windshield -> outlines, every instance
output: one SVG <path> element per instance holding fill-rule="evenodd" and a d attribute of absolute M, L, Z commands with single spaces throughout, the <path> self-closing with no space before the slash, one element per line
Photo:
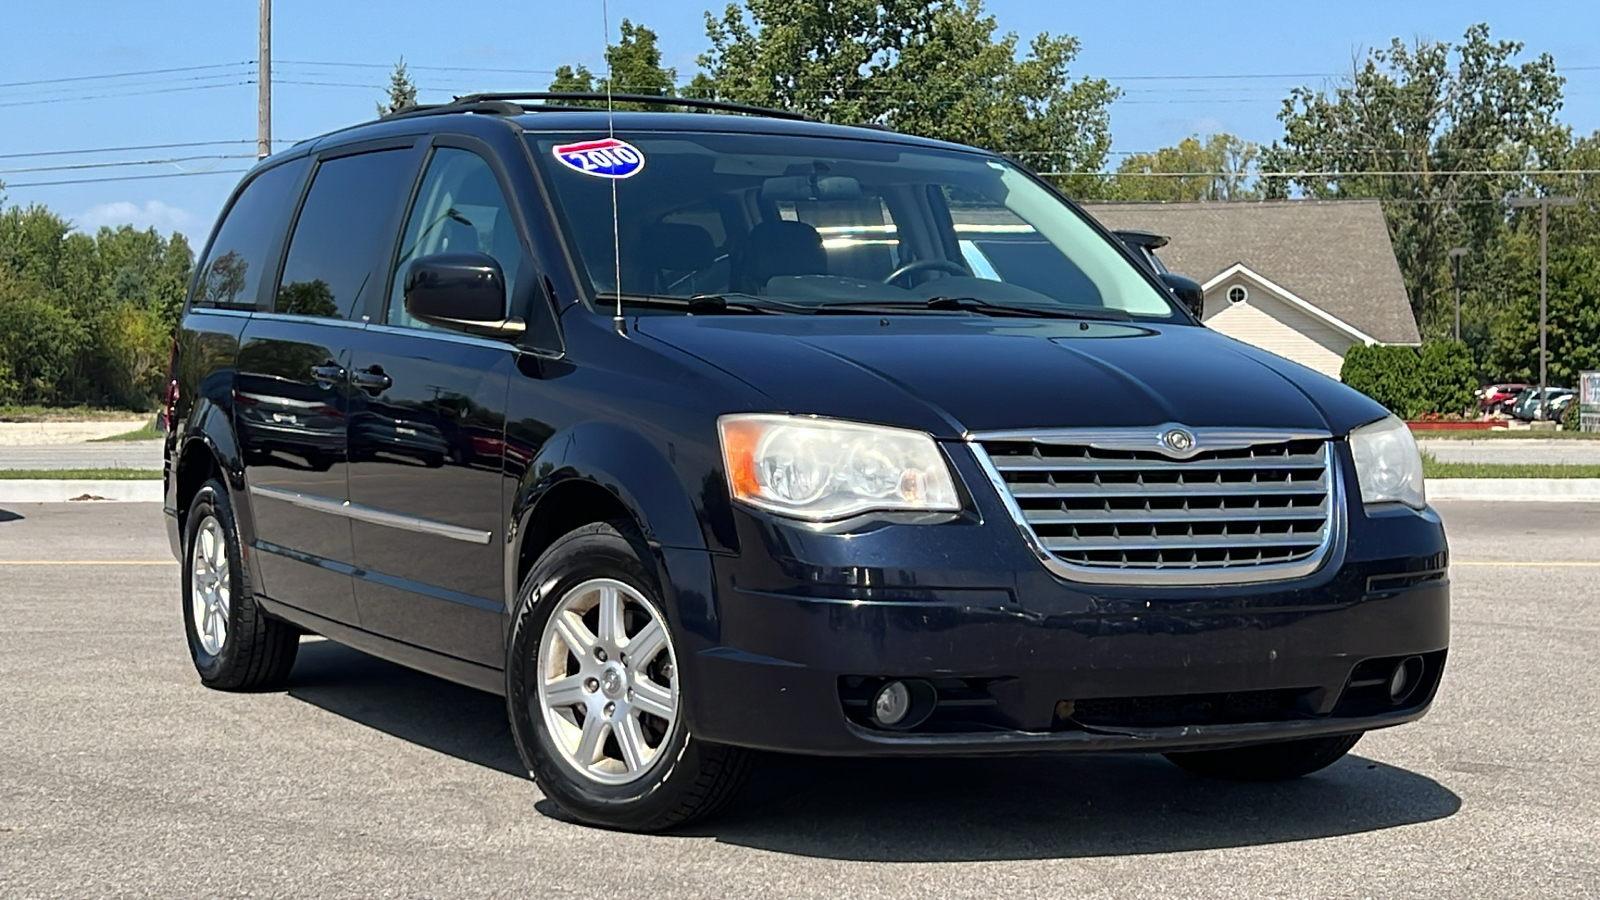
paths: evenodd
<path fill-rule="evenodd" d="M 527 137 L 554 193 L 572 243 L 598 297 L 618 293 L 628 295 L 684 299 L 712 295 L 768 301 L 767 310 L 805 311 L 826 305 L 908 306 L 957 299 L 986 308 L 1021 307 L 1065 314 L 1075 311 L 1182 320 L 1181 312 L 1136 267 L 1076 212 L 1019 169 L 991 156 L 873 141 L 750 134 L 653 132 L 619 134 L 615 140 L 591 134 L 531 134 Z M 620 215 L 613 224 L 612 187 Z"/>

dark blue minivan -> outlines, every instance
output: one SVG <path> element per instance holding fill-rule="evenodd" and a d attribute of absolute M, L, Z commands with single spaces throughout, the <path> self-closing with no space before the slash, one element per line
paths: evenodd
<path fill-rule="evenodd" d="M 329 134 L 262 161 L 235 191 L 206 247 L 174 347 L 167 406 L 166 508 L 190 649 L 204 685 L 234 691 L 286 684 L 300 638 L 309 632 L 504 697 L 520 755 L 546 795 L 583 822 L 636 830 L 665 829 L 711 812 L 733 795 L 757 750 L 848 756 L 1157 751 L 1197 774 L 1258 781 L 1299 777 L 1335 762 L 1367 731 L 1418 719 L 1433 701 L 1448 650 L 1448 554 L 1440 519 L 1426 504 L 1419 453 L 1406 427 L 1370 399 L 1314 372 L 1203 328 L 1182 291 L 1039 178 L 1000 156 L 966 147 L 713 102 L 642 100 L 611 116 L 580 95 L 477 95 Z"/>

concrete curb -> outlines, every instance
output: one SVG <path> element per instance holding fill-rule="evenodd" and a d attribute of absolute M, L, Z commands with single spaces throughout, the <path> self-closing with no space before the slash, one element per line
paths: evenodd
<path fill-rule="evenodd" d="M 30 479 L 26 480 L 0 480 L 0 503 L 43 503 L 72 501 L 84 498 L 126 502 L 161 502 L 163 498 L 163 482 L 159 480 L 137 480 L 97 481 Z"/>
<path fill-rule="evenodd" d="M 1600 478 L 1504 479 L 1480 478 L 1461 478 L 1457 479 L 1428 479 L 1426 486 L 1428 500 L 1461 500 L 1507 502 L 1600 502 Z"/>

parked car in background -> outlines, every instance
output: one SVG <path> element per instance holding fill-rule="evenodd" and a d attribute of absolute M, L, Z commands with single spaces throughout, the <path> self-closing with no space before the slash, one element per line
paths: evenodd
<path fill-rule="evenodd" d="M 1513 404 L 1530 386 L 1526 384 L 1516 383 L 1488 384 L 1476 392 L 1481 412 L 1488 414 L 1508 414 Z"/>
<path fill-rule="evenodd" d="M 1563 395 L 1554 398 L 1549 401 L 1545 416 L 1548 420 L 1562 422 L 1568 410 L 1577 400 L 1577 394 L 1573 391 L 1569 391 Z"/>
<path fill-rule="evenodd" d="M 1557 402 L 1565 398 L 1561 406 L 1571 402 L 1574 391 L 1566 388 L 1545 387 L 1541 396 L 1541 389 L 1535 387 L 1522 392 L 1511 408 L 1513 417 L 1523 421 L 1535 421 L 1556 416 L 1546 414 L 1546 407 L 1555 412 Z"/>

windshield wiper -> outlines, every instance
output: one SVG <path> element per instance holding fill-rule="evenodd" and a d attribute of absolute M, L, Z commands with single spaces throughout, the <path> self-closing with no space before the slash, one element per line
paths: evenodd
<path fill-rule="evenodd" d="M 825 303 L 814 308 L 817 313 L 841 312 L 847 313 L 903 312 L 908 310 L 923 309 L 939 312 L 970 312 L 994 316 L 1028 317 L 1128 321 L 1132 316 L 1124 311 L 1114 309 L 1063 306 L 1046 308 L 1041 306 L 1004 304 L 965 296 L 936 296 L 924 301 L 880 301 Z"/>
<path fill-rule="evenodd" d="M 727 312 L 770 313 L 792 312 L 797 313 L 809 313 L 811 308 L 781 303 L 753 295 L 736 293 L 700 294 L 688 297 L 673 295 L 632 292 L 621 292 L 620 297 L 624 304 L 657 308 L 678 309 L 691 314 L 715 314 Z M 597 294 L 598 300 L 615 302 L 620 295 L 615 292 Z"/>

